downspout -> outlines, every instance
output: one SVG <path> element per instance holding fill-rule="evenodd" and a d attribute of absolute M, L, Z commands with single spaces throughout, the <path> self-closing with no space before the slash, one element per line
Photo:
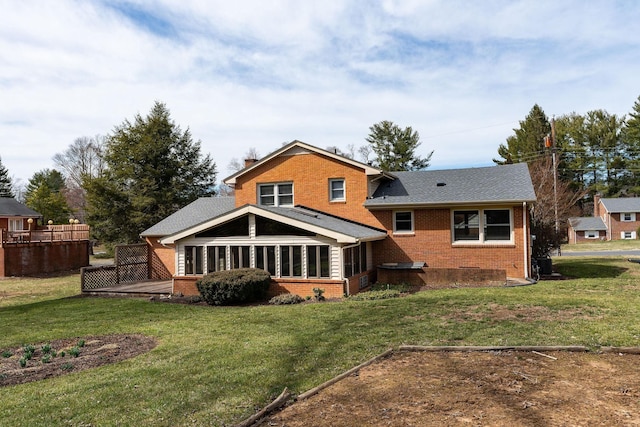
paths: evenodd
<path fill-rule="evenodd" d="M 350 249 L 358 246 L 362 243 L 361 242 L 357 242 L 357 243 L 351 245 L 345 246 L 341 248 L 342 255 L 341 257 L 340 264 L 341 272 L 344 273 L 344 252 L 346 249 Z M 346 277 L 342 280 L 344 281 L 343 286 L 343 294 L 347 296 L 349 296 L 349 281 Z"/>
<path fill-rule="evenodd" d="M 529 272 L 530 272 L 530 253 L 529 255 L 530 241 L 527 217 L 527 203 L 523 201 L 523 227 L 524 249 L 524 276 L 527 280 L 531 280 Z"/>

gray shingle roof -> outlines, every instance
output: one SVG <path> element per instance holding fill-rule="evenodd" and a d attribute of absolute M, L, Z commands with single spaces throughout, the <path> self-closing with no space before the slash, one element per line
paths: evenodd
<path fill-rule="evenodd" d="M 0 197 L 0 216 L 3 217 L 28 217 L 35 218 L 42 217 L 42 215 L 34 210 L 19 202 L 12 198 Z"/>
<path fill-rule="evenodd" d="M 273 212 L 284 217 L 322 228 L 337 233 L 352 237 L 357 240 L 375 240 L 384 238 L 386 235 L 386 231 L 378 229 L 321 212 L 301 206 L 297 206 L 293 208 L 273 207 L 259 206 L 259 208 L 268 211 Z"/>
<path fill-rule="evenodd" d="M 527 165 L 523 163 L 477 168 L 424 171 L 394 172 L 396 180 L 382 183 L 375 192 L 372 197 L 365 202 L 365 207 L 390 207 L 396 205 L 448 205 L 478 203 L 495 203 L 506 202 L 510 203 L 535 201 L 536 198 Z"/>
<path fill-rule="evenodd" d="M 601 199 L 601 201 L 607 210 L 612 213 L 631 212 L 640 212 L 640 197 L 633 197 L 631 198 L 605 198 Z"/>
<path fill-rule="evenodd" d="M 576 231 L 606 231 L 606 226 L 600 217 L 575 217 L 569 219 L 570 226 Z"/>
<path fill-rule="evenodd" d="M 192 227 L 235 209 L 235 197 L 204 197 L 198 199 L 141 233 L 141 237 L 160 236 L 166 236 L 174 234 Z"/>

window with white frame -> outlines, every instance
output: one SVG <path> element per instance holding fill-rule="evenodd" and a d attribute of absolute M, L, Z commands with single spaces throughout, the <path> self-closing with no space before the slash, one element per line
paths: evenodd
<path fill-rule="evenodd" d="M 511 241 L 513 228 L 511 209 L 471 209 L 469 210 L 456 210 L 452 212 L 453 220 L 453 229 L 452 233 L 454 242 L 504 242 Z"/>
<path fill-rule="evenodd" d="M 226 246 L 207 246 L 207 272 L 209 273 L 226 270 Z"/>
<path fill-rule="evenodd" d="M 330 278 L 330 247 L 327 245 L 310 245 L 306 247 L 307 251 L 307 276 L 310 278 Z"/>
<path fill-rule="evenodd" d="M 634 231 L 622 231 L 621 234 L 621 238 L 624 239 L 636 239 L 636 232 Z"/>
<path fill-rule="evenodd" d="M 346 201 L 345 184 L 345 180 L 341 178 L 339 179 L 329 179 L 329 185 L 330 201 Z"/>
<path fill-rule="evenodd" d="M 414 233 L 414 218 L 413 211 L 394 211 L 393 216 L 393 229 L 394 233 Z"/>
<path fill-rule="evenodd" d="M 624 222 L 632 222 L 636 221 L 636 215 L 635 213 L 627 212 L 625 213 L 621 213 L 621 221 Z"/>
<path fill-rule="evenodd" d="M 599 237 L 599 231 L 597 230 L 587 230 L 589 231 L 585 231 L 585 238 L 588 239 L 598 239 Z"/>
<path fill-rule="evenodd" d="M 231 258 L 230 263 L 232 269 L 247 268 L 251 267 L 250 262 L 250 246 L 230 246 L 230 254 Z"/>
<path fill-rule="evenodd" d="M 255 246 L 255 255 L 256 267 L 264 270 L 268 272 L 273 276 L 277 275 L 276 274 L 276 257 L 275 246 Z"/>
<path fill-rule="evenodd" d="M 280 246 L 280 277 L 302 277 L 302 246 L 296 245 L 290 246 Z"/>
<path fill-rule="evenodd" d="M 17 219 L 11 218 L 8 223 L 9 231 L 22 231 L 24 228 L 24 224 L 22 219 Z"/>
<path fill-rule="evenodd" d="M 262 184 L 258 185 L 258 204 L 266 206 L 293 206 L 294 199 L 293 194 L 293 183 L 289 182 L 284 183 Z"/>
<path fill-rule="evenodd" d="M 185 275 L 203 274 L 203 246 L 185 246 Z"/>

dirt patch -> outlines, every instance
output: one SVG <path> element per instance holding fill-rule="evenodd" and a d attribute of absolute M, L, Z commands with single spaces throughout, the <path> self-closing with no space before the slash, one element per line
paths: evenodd
<path fill-rule="evenodd" d="M 54 340 L 49 342 L 26 345 L 18 348 L 0 349 L 0 387 L 25 383 L 58 376 L 124 360 L 149 351 L 155 347 L 157 343 L 155 339 L 141 335 L 120 335 L 94 336 L 68 339 Z"/>
<path fill-rule="evenodd" d="M 314 425 L 347 426 L 422 426 L 427 425 L 450 426 L 467 425 L 471 426 L 608 425 L 640 426 L 640 376 L 637 371 L 640 355 L 604 354 L 559 352 L 544 352 L 557 360 L 529 352 L 501 351 L 497 352 L 398 352 L 359 371 L 305 400 L 294 403 L 260 423 L 261 427 L 270 426 L 292 427 Z"/>

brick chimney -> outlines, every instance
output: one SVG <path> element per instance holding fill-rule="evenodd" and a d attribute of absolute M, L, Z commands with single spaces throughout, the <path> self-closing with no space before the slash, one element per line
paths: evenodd
<path fill-rule="evenodd" d="M 253 159 L 246 159 L 244 160 L 244 164 L 245 168 L 250 167 L 250 166 L 258 161 L 258 159 L 257 159 L 251 158 Z"/>
<path fill-rule="evenodd" d="M 601 195 L 598 193 L 597 192 L 594 196 L 594 201 L 593 199 L 594 207 L 594 217 L 601 217 L 600 209 L 600 205 Z"/>

